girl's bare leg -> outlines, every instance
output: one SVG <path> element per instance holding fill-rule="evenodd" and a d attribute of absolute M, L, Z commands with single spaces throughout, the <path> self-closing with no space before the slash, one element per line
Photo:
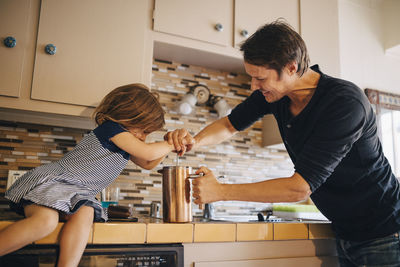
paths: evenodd
<path fill-rule="evenodd" d="M 66 223 L 64 225 L 60 235 L 60 239 L 59 243 L 60 247 L 60 253 L 57 265 L 57 267 L 64 267 L 69 266 L 73 267 L 78 266 L 79 262 L 87 243 L 89 236 L 90 231 L 93 223 L 94 213 L 94 208 L 86 206 L 82 206 L 75 214 L 69 216 Z"/>
<path fill-rule="evenodd" d="M 55 230 L 59 220 L 58 211 L 47 207 L 32 204 L 25 207 L 24 210 L 26 218 L 18 221 L 12 224 L 0 231 L 0 256 L 4 255 L 19 249 L 29 244 L 46 236 Z"/>

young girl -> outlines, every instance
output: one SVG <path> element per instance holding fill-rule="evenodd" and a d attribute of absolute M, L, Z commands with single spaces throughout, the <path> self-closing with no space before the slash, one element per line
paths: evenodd
<path fill-rule="evenodd" d="M 81 140 L 75 148 L 58 161 L 35 168 L 18 179 L 5 193 L 5 197 L 11 201 L 10 207 L 26 217 L 14 223 L 0 232 L 0 256 L 7 254 L 48 235 L 55 229 L 61 216 L 67 218 L 59 238 L 60 253 L 57 266 L 77 266 L 85 248 L 93 221 L 107 221 L 107 216 L 99 202 L 95 197 L 99 192 L 115 180 L 124 168 L 129 160 L 146 169 L 150 169 L 158 165 L 165 156 L 175 148 L 165 141 L 152 143 L 144 143 L 148 134 L 163 127 L 164 123 L 164 111 L 154 95 L 142 84 L 131 84 L 114 89 L 105 97 L 95 111 L 94 116 L 98 126 Z"/>

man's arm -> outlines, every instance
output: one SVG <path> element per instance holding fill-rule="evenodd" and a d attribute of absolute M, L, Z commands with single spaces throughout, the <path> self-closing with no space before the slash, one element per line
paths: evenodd
<path fill-rule="evenodd" d="M 297 202 L 308 198 L 311 193 L 310 186 L 300 174 L 294 173 L 291 177 L 279 178 L 255 183 L 241 184 L 222 184 L 217 181 L 213 173 L 209 169 L 202 167 L 195 173 L 204 173 L 204 176 L 193 180 L 193 195 L 196 204 L 203 203 L 208 203 L 218 201 L 224 201 L 233 200 L 271 203 L 276 202 Z"/>
<path fill-rule="evenodd" d="M 237 131 L 233 126 L 227 117 L 223 117 L 207 126 L 194 137 L 195 140 L 194 147 L 201 146 L 215 145 L 220 143 L 228 139 L 234 135 Z"/>
<path fill-rule="evenodd" d="M 180 155 L 183 155 L 186 151 L 190 151 L 193 147 L 197 147 L 218 144 L 228 139 L 238 131 L 232 126 L 227 116 L 214 122 L 207 126 L 201 131 L 193 138 L 190 134 L 186 129 L 178 129 L 174 131 L 168 133 L 164 136 L 164 140 L 167 140 L 169 144 L 173 145 Z"/>
<path fill-rule="evenodd" d="M 311 192 L 309 185 L 300 174 L 294 173 L 291 177 L 279 178 L 255 183 L 243 184 L 224 184 L 223 195 L 225 199 L 244 201 L 265 202 L 269 203 L 278 202 L 296 202 L 304 200 L 310 196 Z"/>

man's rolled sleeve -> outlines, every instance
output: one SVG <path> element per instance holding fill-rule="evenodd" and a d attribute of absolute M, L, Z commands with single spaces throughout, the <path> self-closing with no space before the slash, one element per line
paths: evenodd
<path fill-rule="evenodd" d="M 231 114 L 228 115 L 228 119 L 236 130 L 241 131 L 251 126 L 255 122 L 266 114 L 270 113 L 269 103 L 265 99 L 261 92 L 258 90 L 256 90 L 246 99 L 232 110 Z"/>

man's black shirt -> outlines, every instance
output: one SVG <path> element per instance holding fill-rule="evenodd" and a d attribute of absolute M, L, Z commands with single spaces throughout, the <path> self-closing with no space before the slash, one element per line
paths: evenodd
<path fill-rule="evenodd" d="M 273 114 L 277 121 L 281 135 L 289 155 L 294 163 L 295 169 L 308 183 L 312 191 L 311 198 L 320 211 L 330 220 L 337 235 L 342 239 L 358 241 L 381 237 L 394 233 L 400 229 L 400 191 L 399 182 L 393 174 L 387 159 L 383 155 L 382 147 L 377 135 L 376 117 L 366 96 L 357 86 L 350 82 L 324 75 L 316 65 L 311 68 L 321 74 L 316 90 L 309 103 L 297 116 L 293 116 L 290 111 L 290 99 L 286 96 L 275 102 L 269 104 L 258 89 L 244 101 L 235 108 L 229 116 L 230 123 L 238 130 L 244 130 L 266 114 Z"/>

